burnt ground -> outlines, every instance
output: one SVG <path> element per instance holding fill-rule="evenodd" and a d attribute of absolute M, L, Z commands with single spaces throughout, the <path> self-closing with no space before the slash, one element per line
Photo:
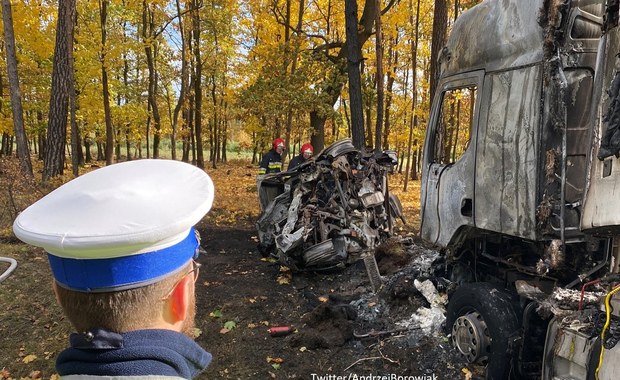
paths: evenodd
<path fill-rule="evenodd" d="M 256 250 L 255 231 L 250 228 L 208 228 L 200 230 L 207 253 L 199 260 L 204 264 L 197 287 L 197 327 L 202 331 L 197 341 L 214 355 L 213 362 L 201 377 L 205 379 L 316 379 L 326 375 L 349 376 L 385 375 L 390 376 L 417 376 L 421 379 L 469 379 L 473 374 L 450 346 L 444 334 L 436 331 L 426 332 L 416 329 L 403 330 L 419 307 L 429 307 L 429 303 L 413 286 L 414 278 L 422 279 L 426 276 L 413 261 L 415 257 L 429 251 L 412 243 L 412 238 L 393 242 L 376 254 L 385 285 L 375 295 L 361 260 L 339 272 L 325 273 L 288 273 L 275 262 L 264 261 Z M 295 332 L 285 337 L 271 337 L 267 330 L 273 326 L 291 326 Z M 362 338 L 356 336 L 365 332 L 399 330 L 391 334 Z M 441 291 L 442 283 L 433 280 Z"/>

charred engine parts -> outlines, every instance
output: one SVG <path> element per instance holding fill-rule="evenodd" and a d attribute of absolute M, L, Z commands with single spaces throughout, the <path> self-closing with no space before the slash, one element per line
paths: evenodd
<path fill-rule="evenodd" d="M 388 192 L 388 173 L 397 163 L 395 154 L 389 151 L 378 154 L 356 150 L 349 138 L 337 142 L 326 148 L 314 158 L 289 171 L 266 175 L 264 183 L 285 183 L 285 191 L 270 202 L 256 223 L 259 240 L 259 250 L 264 255 L 269 254 L 279 259 L 281 263 L 294 270 L 314 270 L 341 267 L 360 258 L 362 253 L 370 251 L 391 235 L 394 218 L 402 218 L 402 211 L 399 199 Z"/>

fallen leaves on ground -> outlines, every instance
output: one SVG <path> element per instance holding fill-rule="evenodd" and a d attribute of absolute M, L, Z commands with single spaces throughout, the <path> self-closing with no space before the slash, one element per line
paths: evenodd
<path fill-rule="evenodd" d="M 231 330 L 235 328 L 236 328 L 237 325 L 236 322 L 232 321 L 228 321 L 224 324 L 224 328 L 229 329 L 227 330 Z"/>
<path fill-rule="evenodd" d="M 472 372 L 467 368 L 462 368 L 462 372 L 463 372 L 465 377 L 463 378 L 466 380 L 471 380 L 473 376 Z"/>
<path fill-rule="evenodd" d="M 1 371 L 0 369 L 0 379 L 7 379 L 11 378 L 11 373 L 7 370 L 4 367 Z"/>
<path fill-rule="evenodd" d="M 268 356 L 266 359 L 267 361 L 267 363 L 275 363 L 280 364 L 284 362 L 284 359 L 278 357 L 274 358 Z"/>
<path fill-rule="evenodd" d="M 220 318 L 224 315 L 223 314 L 221 310 L 215 310 L 209 313 L 209 317 L 216 318 Z"/>
<path fill-rule="evenodd" d="M 32 362 L 36 360 L 37 358 L 37 356 L 33 354 L 32 354 L 25 356 L 22 360 L 22 362 L 27 364 Z"/>
<path fill-rule="evenodd" d="M 289 275 L 281 275 L 277 277 L 277 280 L 278 284 L 283 285 L 285 285 L 290 284 L 291 280 L 291 276 Z"/>

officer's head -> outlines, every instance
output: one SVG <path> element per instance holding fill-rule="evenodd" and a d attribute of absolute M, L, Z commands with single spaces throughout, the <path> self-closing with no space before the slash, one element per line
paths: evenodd
<path fill-rule="evenodd" d="M 214 194 L 213 182 L 205 172 L 188 164 L 166 160 L 138 160 L 105 167 L 86 174 L 58 188 L 22 212 L 14 223 L 14 232 L 21 240 L 46 250 L 54 278 L 54 288 L 59 302 L 74 327 L 81 332 L 97 327 L 119 332 L 150 328 L 160 328 L 186 332 L 192 331 L 195 308 L 194 283 L 198 273 L 199 236 L 194 227 L 210 209 Z"/>

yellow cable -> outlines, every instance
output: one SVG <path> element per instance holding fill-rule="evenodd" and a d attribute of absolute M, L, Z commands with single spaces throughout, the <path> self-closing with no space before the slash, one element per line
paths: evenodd
<path fill-rule="evenodd" d="M 610 300 L 613 295 L 620 290 L 620 284 L 614 288 L 606 295 L 605 302 L 606 321 L 601 334 L 601 350 L 600 354 L 599 363 L 595 373 L 596 380 L 599 380 L 599 372 L 601 368 L 603 362 L 604 352 L 604 346 L 605 330 L 609 327 L 611 320 L 611 313 Z"/>

